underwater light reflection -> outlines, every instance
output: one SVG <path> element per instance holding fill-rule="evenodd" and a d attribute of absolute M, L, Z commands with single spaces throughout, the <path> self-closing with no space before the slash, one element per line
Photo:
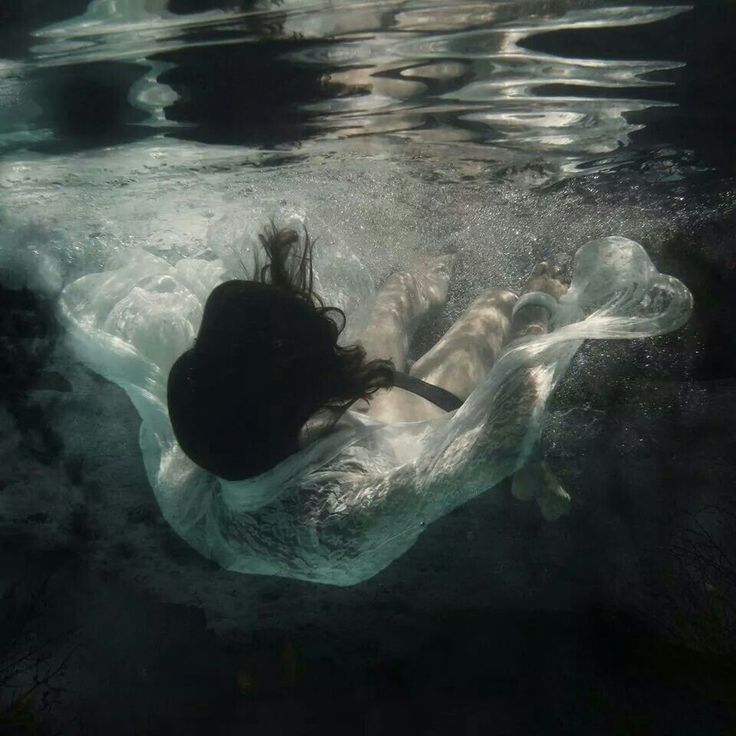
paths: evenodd
<path fill-rule="evenodd" d="M 544 155 L 546 164 L 564 175 L 591 170 L 591 159 L 625 149 L 642 123 L 629 122 L 628 115 L 670 104 L 651 95 L 645 100 L 633 91 L 671 84 L 665 75 L 682 65 L 679 61 L 581 58 L 538 52 L 525 47 L 530 38 L 560 31 L 622 28 L 660 23 L 689 10 L 687 5 L 550 9 L 548 4 L 533 1 L 448 4 L 444 2 L 274 2 L 260 0 L 245 7 L 226 7 L 191 13 L 174 13 L 168 0 L 117 2 L 94 0 L 82 15 L 38 29 L 24 69 L 42 78 L 52 68 L 125 62 L 139 68 L 139 78 L 127 90 L 128 105 L 144 114 L 126 124 L 150 129 L 150 134 L 186 135 L 196 138 L 202 126 L 185 102 L 200 91 L 191 85 L 216 85 L 236 97 L 234 114 L 246 116 L 241 124 L 223 125 L 219 135 L 229 137 L 227 144 L 247 135 L 248 110 L 257 109 L 259 90 L 240 79 L 254 54 L 234 51 L 238 47 L 251 47 L 268 52 L 261 64 L 284 65 L 314 79 L 306 98 L 280 101 L 290 122 L 282 133 L 285 143 L 304 145 L 372 138 L 373 147 L 390 134 L 391 139 L 431 144 L 434 152 L 471 159 L 493 157 L 493 149 L 505 148 L 527 162 Z M 209 48 L 217 63 L 209 70 L 189 71 L 192 49 Z M 207 74 L 219 74 L 219 80 L 207 81 Z"/>

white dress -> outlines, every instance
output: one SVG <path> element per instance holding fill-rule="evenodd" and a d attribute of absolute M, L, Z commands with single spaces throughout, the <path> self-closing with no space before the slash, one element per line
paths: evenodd
<path fill-rule="evenodd" d="M 172 265 L 144 251 L 129 251 L 126 263 L 115 270 L 84 276 L 63 289 L 59 311 L 82 362 L 126 391 L 141 416 L 140 444 L 146 471 L 162 513 L 172 528 L 196 550 L 232 571 L 290 577 L 338 585 L 351 585 L 371 577 L 410 548 L 425 526 L 475 496 L 490 489 L 523 466 L 538 441 L 547 398 L 584 339 L 644 338 L 674 330 L 686 321 L 693 305 L 690 293 L 678 280 L 658 273 L 641 246 L 625 238 L 609 237 L 586 244 L 576 254 L 572 284 L 554 316 L 554 332 L 508 350 L 460 409 L 429 422 L 386 425 L 350 411 L 330 435 L 317 440 L 261 476 L 238 482 L 224 481 L 195 466 L 176 444 L 166 406 L 166 379 L 172 363 L 194 342 L 206 297 L 219 282 L 244 275 L 229 271 L 222 261 L 185 258 Z M 335 291 L 350 280 L 322 278 L 320 294 L 347 309 L 349 322 L 360 323 L 360 305 L 350 304 L 350 296 Z"/>

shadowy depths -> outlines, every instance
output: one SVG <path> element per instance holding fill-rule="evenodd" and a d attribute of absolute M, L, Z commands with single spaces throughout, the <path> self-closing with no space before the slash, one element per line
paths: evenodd
<path fill-rule="evenodd" d="M 729 658 L 696 653 L 666 642 L 636 620 L 621 613 L 591 609 L 574 612 L 506 611 L 478 608 L 455 612 L 412 612 L 413 632 L 406 632 L 404 617 L 381 609 L 359 612 L 347 636 L 336 633 L 330 621 L 288 629 L 260 628 L 234 646 L 213 635 L 200 610 L 163 603 L 138 594 L 114 578 L 83 575 L 84 584 L 74 583 L 85 570 L 69 563 L 56 565 L 54 586 L 72 585 L 71 592 L 52 605 L 53 622 L 36 629 L 40 636 L 72 624 L 80 645 L 57 685 L 72 694 L 73 709 L 54 711 L 56 731 L 39 728 L 38 733 L 129 735 L 160 734 L 241 736 L 360 734 L 425 734 L 429 736 L 502 734 L 588 736 L 592 734 L 666 734 L 670 736 L 728 736 L 736 726 L 736 668 Z M 404 636 L 407 640 L 397 653 L 388 643 Z"/>
<path fill-rule="evenodd" d="M 697 380 L 736 379 L 736 331 L 733 326 L 736 313 L 736 213 L 722 220 L 710 222 L 700 229 L 696 239 L 684 234 L 678 235 L 665 244 L 660 260 L 663 270 L 681 279 L 686 283 L 693 294 L 694 308 L 693 316 L 685 329 L 685 335 L 697 335 L 698 349 L 697 358 L 692 377 Z"/>
<path fill-rule="evenodd" d="M 46 420 L 44 409 L 29 399 L 29 391 L 40 391 L 69 392 L 72 386 L 59 372 L 45 369 L 55 343 L 59 328 L 54 317 L 50 299 L 40 296 L 26 288 L 11 288 L 0 283 L 0 393 L 2 404 L 13 418 L 21 437 L 18 449 L 27 452 L 40 462 L 48 464 L 61 455 L 63 448 L 63 440 Z"/>
<path fill-rule="evenodd" d="M 254 656 L 241 667 L 239 681 L 247 685 L 237 718 L 216 732 L 231 735 L 246 726 L 249 734 L 307 734 L 351 732 L 365 734 L 548 734 L 643 733 L 691 736 L 728 734 L 735 722 L 736 671 L 726 659 L 701 656 L 662 642 L 630 618 L 606 612 L 505 612 L 477 609 L 435 618 L 422 642 L 404 656 L 393 658 L 365 637 L 359 659 L 332 640 L 328 629 L 283 638 L 271 631 L 260 643 L 262 653 L 269 652 L 258 667 L 259 643 L 251 643 Z M 325 657 L 325 645 L 333 650 Z"/>
<path fill-rule="evenodd" d="M 0 55 L 5 58 L 21 58 L 27 54 L 34 42 L 32 32 L 47 25 L 80 15 L 87 9 L 90 0 L 21 0 L 1 0 L 0 5 Z"/>
<path fill-rule="evenodd" d="M 166 109 L 167 119 L 194 126 L 177 130 L 173 135 L 179 138 L 222 144 L 239 144 L 267 148 L 300 141 L 315 133 L 315 129 L 307 127 L 314 116 L 300 108 L 328 96 L 323 90 L 321 78 L 327 68 L 319 65 L 300 66 L 281 58 L 287 49 L 291 52 L 301 48 L 300 42 L 259 41 L 232 45 L 185 49 L 172 54 L 157 55 L 156 60 L 173 62 L 176 66 L 159 77 L 161 83 L 170 85 L 181 98 Z"/>
<path fill-rule="evenodd" d="M 31 97 L 40 110 L 34 122 L 38 128 L 53 128 L 54 136 L 49 140 L 35 143 L 29 148 L 43 153 L 60 154 L 104 146 L 127 143 L 147 137 L 151 130 L 139 124 L 146 120 L 148 114 L 128 104 L 128 91 L 141 75 L 140 67 L 122 62 L 100 62 L 69 66 L 42 68 L 30 75 Z"/>
<path fill-rule="evenodd" d="M 690 11 L 652 25 L 611 29 L 564 30 L 533 36 L 522 43 L 527 48 L 545 53 L 569 55 L 572 48 L 578 58 L 615 59 L 668 60 L 683 63 L 683 68 L 654 74 L 652 78 L 673 82 L 671 86 L 631 90 L 601 90 L 599 94 L 660 100 L 677 106 L 627 114 L 628 121 L 645 127 L 631 136 L 635 145 L 643 147 L 667 145 L 685 150 L 694 149 L 697 159 L 727 175 L 736 175 L 736 144 L 733 136 L 726 132 L 736 129 L 736 105 L 730 90 L 736 88 L 735 38 L 736 34 L 736 4 L 728 0 L 707 0 L 693 3 Z M 544 94 L 575 95 L 577 87 L 544 87 Z M 584 94 L 594 96 L 596 91 L 586 87 Z"/>

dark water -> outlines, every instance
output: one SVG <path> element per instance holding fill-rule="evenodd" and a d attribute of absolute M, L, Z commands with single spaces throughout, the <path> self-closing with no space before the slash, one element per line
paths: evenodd
<path fill-rule="evenodd" d="M 233 733 L 726 734 L 734 732 L 736 625 L 734 458 L 736 267 L 734 161 L 736 5 L 725 0 L 700 0 L 690 6 L 656 2 L 295 2 L 0 0 L 0 262 L 2 423 L 0 489 L 2 627 L 0 631 L 0 732 L 83 734 Z M 461 258 L 447 309 L 420 332 L 416 351 L 431 343 L 490 278 L 516 286 L 533 261 L 549 256 L 565 264 L 586 239 L 619 233 L 644 243 L 659 269 L 683 279 L 695 296 L 694 318 L 680 333 L 654 340 L 584 348 L 554 399 L 544 439 L 546 456 L 574 498 L 572 514 L 553 525 L 503 491 L 483 496 L 430 527 L 411 551 L 370 582 L 346 589 L 228 573 L 197 556 L 163 522 L 140 464 L 137 415 L 123 394 L 82 367 L 70 352 L 54 318 L 59 287 L 138 246 L 168 258 L 201 253 L 216 239 L 230 239 L 238 217 L 260 220 L 273 211 L 305 211 L 316 234 L 346 242 L 378 278 L 423 251 L 456 250 Z"/>
<path fill-rule="evenodd" d="M 158 134 L 210 143 L 238 144 L 263 148 L 291 148 L 319 140 L 337 142 L 370 136 L 449 149 L 448 155 L 488 157 L 492 145 L 523 160 L 536 155 L 567 170 L 595 166 L 610 153 L 610 163 L 667 147 L 732 175 L 732 149 L 723 133 L 734 124 L 728 92 L 733 83 L 733 11 L 726 2 L 699 3 L 693 6 L 658 3 L 613 6 L 598 2 L 368 3 L 104 3 L 26 3 L 17 0 L 5 7 L 2 34 L 7 51 L 5 145 L 48 151 L 71 151 L 145 138 Z"/>

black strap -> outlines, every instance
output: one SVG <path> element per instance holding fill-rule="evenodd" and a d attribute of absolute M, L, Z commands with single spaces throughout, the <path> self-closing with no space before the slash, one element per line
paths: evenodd
<path fill-rule="evenodd" d="M 452 393 L 446 390 L 417 378 L 401 372 L 396 371 L 394 375 L 394 386 L 395 386 L 420 396 L 430 401 L 445 411 L 453 411 L 463 405 L 463 401 Z"/>

